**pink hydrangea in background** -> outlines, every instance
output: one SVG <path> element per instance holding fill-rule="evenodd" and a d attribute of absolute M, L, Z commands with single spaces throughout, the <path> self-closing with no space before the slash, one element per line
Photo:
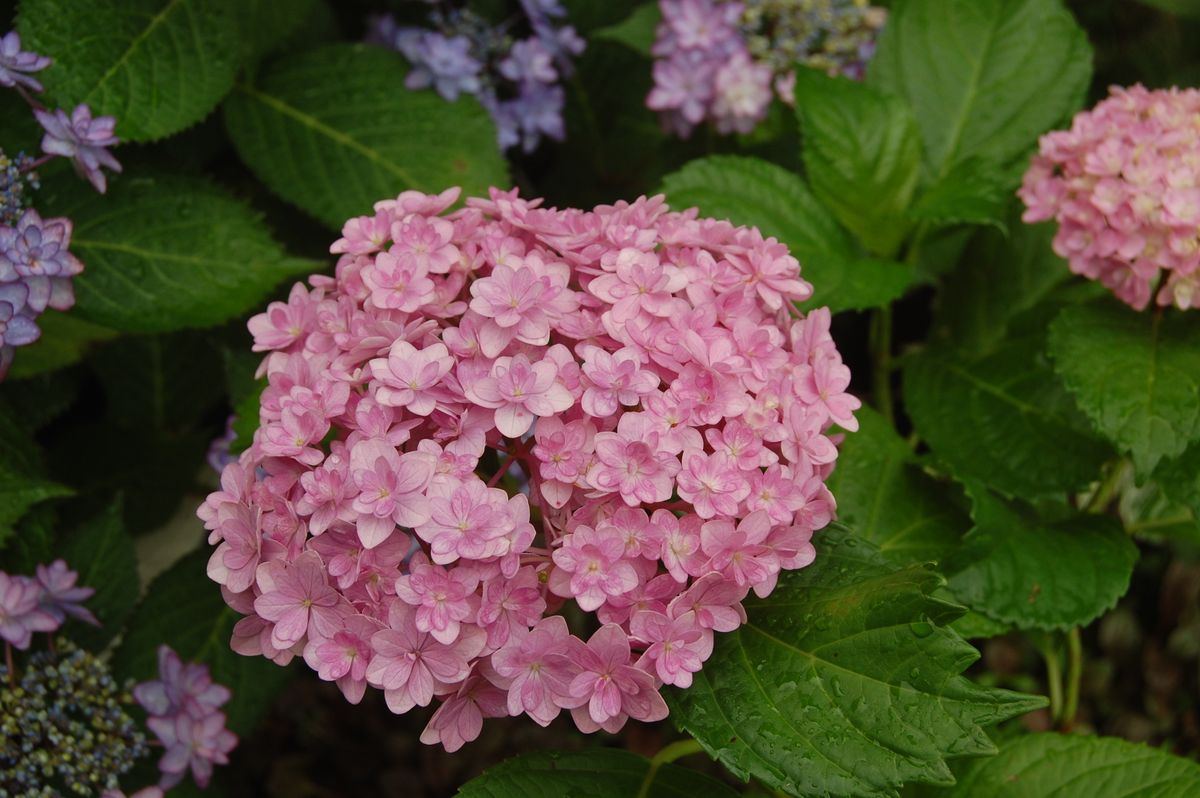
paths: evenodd
<path fill-rule="evenodd" d="M 437 196 L 408 191 L 344 225 L 335 277 L 315 276 L 249 322 L 267 380 L 255 439 L 199 510 L 215 547 L 207 570 L 242 617 L 233 631 L 233 649 L 285 664 L 297 655 L 356 704 L 374 686 L 396 713 L 441 702 L 421 740 L 454 750 L 477 736 L 484 718 L 525 714 L 543 726 L 568 709 L 582 731 L 617 730 L 630 718 L 649 721 L 665 717 L 662 684 L 688 685 L 712 650 L 715 635 L 744 623 L 743 598 L 772 591 L 781 571 L 804 567 L 816 556 L 809 538 L 831 520 L 835 504 L 824 483 L 837 457 L 832 425 L 856 430 L 848 372 L 830 336 L 828 309 L 801 314 L 794 304 L 812 295 L 787 247 L 753 229 L 668 209 L 661 196 L 586 210 L 555 210 L 497 189 L 450 212 L 460 193 L 454 188 Z M 596 618 L 572 630 L 558 611 L 569 600 Z"/>
<path fill-rule="evenodd" d="M 1059 225 L 1053 244 L 1056 253 L 1067 259 L 1073 272 L 1098 280 L 1134 309 L 1144 309 L 1154 297 L 1158 304 L 1187 309 L 1200 305 L 1200 135 L 1200 90 L 1149 90 L 1137 84 L 1130 88 L 1111 87 L 1110 96 L 1091 110 L 1077 114 L 1069 130 L 1051 132 L 1041 137 L 1039 153 L 1026 173 L 1019 194 L 1027 207 L 1022 219 L 1028 223 L 1054 219 Z"/>
<path fill-rule="evenodd" d="M 664 127 L 685 139 L 703 121 L 712 121 L 719 133 L 750 133 L 764 117 L 775 93 L 788 104 L 793 103 L 794 69 L 799 64 L 861 80 L 874 49 L 875 38 L 886 19 L 886 9 L 872 7 L 863 0 L 659 0 L 661 18 L 652 52 L 656 59 L 653 68 L 654 86 L 646 99 L 647 107 L 660 112 Z"/>

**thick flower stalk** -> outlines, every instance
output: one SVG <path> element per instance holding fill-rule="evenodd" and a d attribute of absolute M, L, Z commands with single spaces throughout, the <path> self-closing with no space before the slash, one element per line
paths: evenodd
<path fill-rule="evenodd" d="M 560 82 L 573 73 L 572 59 L 583 51 L 584 43 L 571 25 L 556 23 L 567 15 L 558 0 L 520 0 L 520 13 L 498 25 L 454 2 L 436 2 L 428 17 L 429 27 L 400 26 L 393 15 L 374 16 L 369 22 L 368 40 L 400 51 L 413 67 L 405 82 L 409 89 L 434 88 L 446 101 L 453 101 L 461 94 L 476 95 L 496 122 L 499 148 L 505 150 L 518 146 L 527 154 L 536 149 L 544 136 L 560 141 L 566 136 L 563 118 L 565 94 Z"/>
<path fill-rule="evenodd" d="M 380 689 L 394 712 L 441 702 L 421 739 L 454 750 L 478 735 L 484 717 L 525 714 L 544 726 L 566 709 L 585 733 L 665 716 L 661 685 L 687 686 L 712 650 L 714 633 L 735 629 L 745 618 L 741 602 L 750 591 L 765 597 L 783 570 L 805 567 L 816 556 L 809 538 L 830 521 L 835 505 L 824 483 L 837 457 L 832 425 L 856 430 L 848 373 L 829 334 L 830 312 L 795 310 L 812 292 L 785 246 L 754 229 L 668 210 L 660 197 L 585 210 L 550 210 L 499 189 L 451 213 L 458 189 L 434 197 L 408 191 L 344 225 L 335 277 L 315 276 L 249 322 L 268 382 L 253 443 L 199 510 L 215 547 L 207 570 L 242 618 L 233 630 L 233 649 L 285 663 L 298 655 L 356 704 L 369 686 Z M 592 630 L 571 630 L 557 611 L 569 600 L 596 617 Z"/>
<path fill-rule="evenodd" d="M 83 271 L 83 264 L 69 252 L 73 223 L 67 218 L 43 219 L 31 206 L 31 192 L 39 187 L 36 169 L 56 156 L 71 159 L 76 172 L 102 194 L 108 185 L 102 167 L 119 173 L 122 168 L 106 148 L 118 144 L 113 117 L 92 117 L 89 107 L 81 104 L 69 114 L 61 109 L 51 112 L 39 104 L 30 93 L 42 92 L 42 84 L 31 75 L 49 66 L 50 59 L 21 49 L 20 37 L 12 31 L 0 39 L 0 86 L 15 90 L 25 99 L 44 131 L 41 144 L 45 155 L 37 160 L 20 152 L 12 159 L 0 150 L 0 381 L 4 378 L 15 355 L 15 349 L 37 341 L 41 333 L 36 320 L 47 307 L 63 311 L 75 305 L 71 278 Z"/>
<path fill-rule="evenodd" d="M 1091 110 L 1077 113 L 1069 130 L 1051 132 L 1041 137 L 1039 152 L 1025 175 L 1019 195 L 1025 204 L 1024 222 L 1054 220 L 1059 224 L 1053 243 L 1055 252 L 1067 260 L 1072 271 L 1103 283 L 1126 303 L 1141 311 L 1155 298 L 1158 305 L 1187 309 L 1200 305 L 1200 118 L 1200 90 L 1148 90 L 1137 84 L 1130 88 L 1111 87 L 1110 96 Z"/>
<path fill-rule="evenodd" d="M 686 139 L 697 125 L 711 120 L 719 133 L 750 133 L 764 117 L 774 94 L 791 105 L 797 64 L 861 80 L 875 46 L 875 40 L 886 19 L 886 10 L 870 6 L 866 0 L 659 0 L 662 19 L 652 51 L 656 59 L 653 68 L 654 85 L 646 100 L 648 107 L 659 112 L 665 128 Z"/>

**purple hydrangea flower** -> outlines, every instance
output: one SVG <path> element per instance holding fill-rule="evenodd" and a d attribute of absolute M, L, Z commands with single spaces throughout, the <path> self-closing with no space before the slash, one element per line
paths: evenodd
<path fill-rule="evenodd" d="M 158 766 L 161 773 L 160 786 L 168 790 L 178 785 L 189 768 L 197 785 L 203 789 L 207 787 L 212 775 L 214 764 L 228 764 L 228 753 L 237 746 L 238 738 L 225 727 L 226 719 L 222 712 L 214 712 L 197 718 L 186 713 L 173 716 L 148 718 L 147 725 L 157 736 L 166 750 Z"/>
<path fill-rule="evenodd" d="M 460 93 L 474 94 L 479 91 L 482 64 L 471 56 L 472 42 L 465 36 L 446 37 L 440 33 L 411 29 L 400 34 L 398 41 L 400 50 L 413 65 L 413 69 L 406 78 L 405 85 L 412 90 L 433 87 L 446 101 L 455 101 Z"/>
<path fill-rule="evenodd" d="M 13 576 L 0 571 L 0 638 L 19 649 L 23 650 L 29 647 L 33 632 L 52 632 L 58 628 L 59 622 L 39 607 L 40 586 L 28 577 Z"/>
<path fill-rule="evenodd" d="M 69 218 L 55 218 L 44 221 L 34 209 L 27 209 L 14 227 L 0 226 L 0 280 L 6 279 L 5 275 L 11 270 L 20 277 L 47 277 L 70 276 L 82 271 L 82 264 L 68 250 L 73 224 Z"/>
<path fill-rule="evenodd" d="M 95 592 L 94 588 L 77 586 L 78 573 L 69 569 L 64 560 L 59 559 L 52 562 L 49 566 L 38 565 L 36 571 L 36 579 L 40 589 L 39 603 L 42 610 L 54 618 L 60 624 L 69 616 L 96 626 L 100 626 L 99 622 L 89 610 L 82 606 L 82 602 L 90 598 Z"/>
<path fill-rule="evenodd" d="M 9 87 L 23 86 L 35 92 L 41 92 L 43 88 L 39 81 L 31 77 L 28 73 L 40 71 L 51 63 L 51 59 L 32 52 L 22 51 L 19 35 L 13 30 L 0 39 L 0 86 Z"/>
<path fill-rule="evenodd" d="M 93 118 L 88 106 L 81 104 L 74 109 L 70 116 L 62 109 L 52 112 L 41 110 L 34 110 L 35 116 L 45 131 L 41 146 L 46 153 L 71 158 L 79 175 L 89 180 L 99 192 L 104 193 L 106 189 L 106 178 L 100 167 L 106 167 L 117 173 L 122 171 L 121 165 L 105 148 L 119 144 L 119 139 L 114 135 L 115 117 L 105 116 Z"/>
<path fill-rule="evenodd" d="M 554 83 L 558 76 L 553 64 L 553 55 L 537 37 L 514 42 L 507 58 L 499 63 L 499 72 L 510 80 L 520 83 Z"/>
<path fill-rule="evenodd" d="M 231 694 L 227 688 L 212 681 L 207 665 L 193 663 L 184 663 L 170 647 L 163 645 L 158 650 L 159 679 L 138 684 L 133 691 L 133 696 L 150 715 L 161 716 L 189 713 L 200 716 L 213 712 L 229 700 Z"/>

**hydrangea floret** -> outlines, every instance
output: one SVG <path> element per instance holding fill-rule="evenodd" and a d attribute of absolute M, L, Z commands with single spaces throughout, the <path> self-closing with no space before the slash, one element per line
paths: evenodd
<path fill-rule="evenodd" d="M 1052 131 L 1041 138 L 1038 154 L 1026 173 L 1019 194 L 1026 207 L 1022 220 L 1030 223 L 1054 219 L 1059 225 L 1052 244 L 1056 253 L 1067 260 L 1073 272 L 1101 282 L 1125 303 L 1141 311 L 1154 299 L 1158 305 L 1187 309 L 1200 306 L 1200 139 L 1197 135 L 1200 89 L 1149 90 L 1137 84 L 1131 88 L 1111 87 L 1109 96 L 1092 109 L 1076 115 L 1069 130 Z"/>
<path fill-rule="evenodd" d="M 771 593 L 781 571 L 805 567 L 815 558 L 811 535 L 830 521 L 835 503 L 824 483 L 838 456 L 833 425 L 856 430 L 848 373 L 830 335 L 828 309 L 801 314 L 794 305 L 813 291 L 785 246 L 755 229 L 669 210 L 661 196 L 583 210 L 555 210 L 498 188 L 452 212 L 459 190 L 435 195 L 406 192 L 347 223 L 331 251 L 340 255 L 334 276 L 315 276 L 248 322 L 267 381 L 254 440 L 198 511 L 215 546 L 207 571 L 242 618 L 233 629 L 233 649 L 285 664 L 298 655 L 355 704 L 373 686 L 396 713 L 440 702 L 421 739 L 454 750 L 478 735 L 483 718 L 525 714 L 543 726 L 567 709 L 580 729 L 616 731 L 630 718 L 652 722 L 667 715 L 661 685 L 688 685 L 712 650 L 714 635 L 744 622 L 743 598 Z M 591 615 L 588 627 L 571 630 L 558 612 L 569 601 Z"/>
<path fill-rule="evenodd" d="M 659 0 L 661 15 L 652 52 L 655 57 L 653 71 L 654 85 L 646 100 L 648 107 L 659 112 L 664 128 L 686 139 L 697 125 L 710 120 L 719 133 L 749 133 L 762 121 L 775 94 L 788 104 L 794 103 L 795 68 L 798 64 L 861 80 L 875 46 L 875 40 L 886 19 L 886 9 L 871 6 L 863 0 Z"/>
<path fill-rule="evenodd" d="M 103 167 L 119 173 L 122 167 L 106 149 L 118 143 L 113 117 L 93 117 L 88 106 L 80 104 L 69 114 L 64 110 L 49 111 L 32 96 L 42 91 L 41 83 L 30 75 L 49 66 L 50 59 L 21 49 L 20 37 L 12 31 L 0 39 L 0 87 L 12 88 L 26 101 L 45 132 L 41 143 L 45 156 L 35 159 L 22 152 L 11 158 L 0 150 L 0 381 L 4 378 L 15 355 L 15 349 L 38 341 L 41 333 L 36 320 L 48 307 L 63 311 L 73 306 L 75 299 L 71 279 L 83 270 L 83 264 L 69 252 L 73 223 L 67 218 L 44 219 L 30 206 L 32 192 L 40 187 L 36 170 L 55 157 L 70 158 L 77 173 L 103 194 L 108 186 Z"/>
<path fill-rule="evenodd" d="M 409 89 L 434 88 L 446 101 L 454 101 L 461 94 L 476 95 L 496 123 L 499 148 L 505 150 L 518 146 L 527 154 L 536 149 L 544 136 L 558 141 L 566 137 L 563 116 L 566 95 L 560 83 L 573 73 L 573 58 L 583 52 L 584 43 L 571 25 L 561 23 L 567 13 L 558 0 L 519 0 L 520 12 L 498 25 L 459 3 L 435 1 L 428 17 L 428 27 L 401 26 L 393 15 L 374 16 L 369 21 L 368 41 L 399 50 L 413 67 L 405 82 Z"/>

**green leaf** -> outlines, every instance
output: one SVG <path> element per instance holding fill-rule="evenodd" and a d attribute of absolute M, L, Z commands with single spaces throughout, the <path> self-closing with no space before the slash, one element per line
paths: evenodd
<path fill-rule="evenodd" d="M 89 104 L 94 114 L 116 116 L 118 137 L 127 141 L 147 141 L 173 134 L 201 120 L 231 88 L 238 65 L 239 40 L 236 11 L 241 3 L 228 0 L 22 0 L 17 26 L 26 48 L 54 58 L 53 66 L 38 75 L 51 101 L 68 109 L 79 103 Z"/>
<path fill-rule="evenodd" d="M 230 729 L 239 735 L 250 731 L 291 676 L 291 672 L 262 657 L 242 657 L 228 647 L 232 629 L 239 617 L 222 599 L 219 587 L 206 577 L 206 563 L 211 551 L 200 549 L 185 557 L 151 583 L 144 598 L 134 611 L 125 635 L 113 656 L 113 671 L 121 679 L 131 678 L 139 681 L 157 677 L 157 648 L 163 644 L 170 645 L 184 661 L 202 662 L 209 666 L 213 680 L 231 689 L 233 697 L 224 707 Z"/>
<path fill-rule="evenodd" d="M 1114 518 L 1098 515 L 1074 515 L 1061 520 L 1044 520 L 1026 503 L 1008 503 L 982 489 L 973 490 L 975 527 L 963 538 L 962 547 L 944 563 L 950 589 L 959 601 L 995 620 L 1025 629 L 1066 629 L 1090 622 L 1112 607 L 1126 591 L 1139 552 Z"/>
<path fill-rule="evenodd" d="M 260 421 L 261 395 L 266 385 L 265 381 L 255 384 L 254 389 L 245 394 L 235 405 L 233 427 L 235 437 L 230 446 L 230 454 L 239 454 L 249 447 L 253 441 L 254 432 L 258 429 Z"/>
<path fill-rule="evenodd" d="M 661 12 L 656 2 L 640 4 L 629 16 L 619 23 L 594 31 L 591 36 L 591 40 L 604 39 L 615 41 L 625 45 L 648 57 L 656 37 L 656 29 L 661 19 Z"/>
<path fill-rule="evenodd" d="M 1069 798 L 1075 796 L 1094 798 L 1191 798 L 1200 793 L 1200 765 L 1193 761 L 1172 755 L 1165 751 L 1115 738 L 1041 733 L 1021 737 L 1004 744 L 997 756 L 978 762 L 967 771 L 953 790 L 946 792 L 947 798 Z"/>
<path fill-rule="evenodd" d="M 906 217 L 918 180 L 920 167 L 920 140 L 912 113 L 901 99 L 881 94 L 860 82 L 803 68 L 796 71 L 795 104 L 801 124 L 805 170 L 814 192 L 844 226 L 856 234 L 870 252 L 888 258 L 895 256 L 911 224 Z"/>
<path fill-rule="evenodd" d="M 124 525 L 121 503 L 119 499 L 111 507 L 82 525 L 62 543 L 57 554 L 79 573 L 78 585 L 93 588 L 96 592 L 85 604 L 103 625 L 99 628 L 75 622 L 70 637 L 79 645 L 99 651 L 119 633 L 132 611 L 140 593 L 140 585 L 134 544 Z"/>
<path fill-rule="evenodd" d="M 254 83 L 240 83 L 225 105 L 226 127 L 240 156 L 273 191 L 337 230 L 350 217 L 369 213 L 374 203 L 410 189 L 436 193 L 456 184 L 468 195 L 483 194 L 489 186 L 508 187 L 506 163 L 497 149 L 492 119 L 475 99 L 466 95 L 448 103 L 432 91 L 411 91 L 403 86 L 407 70 L 403 58 L 395 52 L 370 46 L 340 44 L 292 55 L 273 63 Z"/>
<path fill-rule="evenodd" d="M 60 189 L 43 194 L 46 214 L 71 216 L 75 223 L 71 250 L 85 263 L 85 271 L 73 280 L 78 303 L 71 313 L 91 322 L 125 332 L 155 332 L 214 325 L 256 307 L 273 288 L 288 277 L 317 270 L 313 262 L 288 256 L 268 233 L 256 212 L 206 180 L 169 176 L 126 176 L 104 196 Z"/>
<path fill-rule="evenodd" d="M 938 298 L 933 334 L 959 351 L 971 355 L 985 354 L 1007 338 L 1012 320 L 1048 296 L 1055 287 L 1067 280 L 1070 274 L 1066 262 L 1053 253 L 1050 243 L 1055 231 L 1054 224 L 1028 225 L 1022 223 L 1015 212 L 1009 215 L 1008 236 L 995 229 L 980 230 L 974 236 L 955 270 L 948 275 Z"/>
<path fill-rule="evenodd" d="M 668 696 L 674 719 L 739 778 L 753 778 L 796 795 L 893 796 L 902 782 L 953 783 L 946 758 L 994 752 L 994 746 L 981 728 L 1045 705 L 1041 698 L 981 687 L 959 675 L 979 654 L 944 625 L 962 614 L 961 608 L 930 596 L 943 580 L 927 566 L 913 565 L 898 570 L 867 543 L 837 525 L 818 534 L 816 562 L 803 570 L 784 573 L 770 598 L 745 602 L 750 621 L 734 632 L 719 636 L 713 655 L 688 690 L 671 689 Z"/>
<path fill-rule="evenodd" d="M 727 219 L 733 223 L 757 226 L 765 236 L 775 236 L 802 262 L 802 276 L 814 285 L 814 295 L 803 305 L 808 308 L 828 305 L 834 312 L 883 305 L 902 294 L 912 280 L 911 266 L 860 257 L 853 239 L 815 197 L 799 176 L 766 161 L 738 156 L 713 156 L 693 161 L 664 179 L 663 190 L 672 206 L 679 209 L 695 206 L 706 216 Z"/>
<path fill-rule="evenodd" d="M 1009 337 L 983 358 L 968 359 L 932 348 L 910 359 L 904 370 L 904 403 L 919 435 L 957 478 L 980 480 L 1004 494 L 1033 498 L 1082 489 L 1095 479 L 1113 451 L 1086 427 L 1086 423 L 1042 353 L 1044 336 L 1029 333 Z"/>
<path fill-rule="evenodd" d="M 609 0 L 603 3 L 598 3 L 593 0 L 562 0 L 562 4 L 567 13 L 567 19 L 580 35 L 588 35 L 599 29 L 616 24 L 628 18 L 634 10 L 635 0 Z"/>
<path fill-rule="evenodd" d="M 22 379 L 52 371 L 77 363 L 95 343 L 111 339 L 119 335 L 116 331 L 84 320 L 72 313 L 48 310 L 37 318 L 41 336 L 36 343 L 21 349 L 20 356 L 15 359 L 9 374 L 10 379 Z"/>
<path fill-rule="evenodd" d="M 894 4 L 870 65 L 868 83 L 907 100 L 914 113 L 924 142 L 924 159 L 929 176 L 935 179 L 949 174 L 954 167 L 972 158 L 985 158 L 1009 172 L 1012 183 L 1024 157 L 1034 146 L 1038 135 L 1066 120 L 1080 107 L 1091 78 L 1091 50 L 1085 34 L 1059 0 L 906 0 Z"/>
<path fill-rule="evenodd" d="M 1177 458 L 1162 461 L 1155 473 L 1155 477 L 1161 485 L 1164 492 L 1172 499 L 1189 507 L 1196 516 L 1200 519 L 1200 443 L 1190 445 L 1187 450 Z"/>
<path fill-rule="evenodd" d="M 1128 484 L 1121 490 L 1118 508 L 1127 533 L 1154 542 L 1179 541 L 1200 545 L 1200 523 L 1194 510 L 1165 492 L 1163 486 L 1153 480 L 1141 486 Z M 1200 480 L 1200 468 L 1191 472 L 1191 476 Z M 1161 464 L 1156 477 L 1163 469 Z"/>
<path fill-rule="evenodd" d="M 1138 313 L 1110 298 L 1098 302 L 1066 308 L 1050 326 L 1049 350 L 1059 374 L 1098 429 L 1122 451 L 1131 453 L 1137 474 L 1144 479 L 1162 458 L 1179 456 L 1191 442 L 1200 440 L 1200 342 L 1194 321 L 1179 313 Z"/>
<path fill-rule="evenodd" d="M 6 403 L 0 403 L 0 546 L 12 533 L 13 527 L 31 507 L 47 499 L 69 495 L 72 491 L 45 478 L 40 451 L 32 439 L 29 429 Z"/>
<path fill-rule="evenodd" d="M 276 49 L 279 44 L 294 34 L 309 17 L 315 13 L 318 0 L 250 0 L 236 4 L 235 11 L 237 17 L 236 27 L 242 42 L 243 60 L 252 62 Z"/>
<path fill-rule="evenodd" d="M 655 774 L 647 792 L 639 792 L 651 766 L 649 760 L 628 751 L 593 748 L 575 752 L 532 752 L 505 760 L 462 786 L 456 795 L 460 798 L 559 798 L 564 795 L 582 798 L 631 798 L 635 795 L 662 798 L 732 798 L 738 794 L 729 787 L 703 774 L 672 764 L 663 765 Z"/>
<path fill-rule="evenodd" d="M 857 432 L 849 433 L 840 448 L 837 466 L 826 483 L 837 500 L 838 518 L 880 549 L 886 558 L 898 564 L 936 560 L 956 545 L 971 524 L 969 516 L 955 502 L 946 486 L 927 476 L 915 465 L 911 448 L 896 433 L 889 423 L 872 409 L 864 407 L 855 413 L 861 427 Z"/>
<path fill-rule="evenodd" d="M 140 427 L 159 433 L 173 433 L 206 427 L 205 417 L 223 398 L 223 361 L 210 336 L 196 331 L 183 331 L 167 335 L 127 337 L 98 351 L 89 363 L 103 387 L 107 402 L 106 421 L 132 428 Z"/>
<path fill-rule="evenodd" d="M 1171 14 L 1187 17 L 1200 17 L 1200 0 L 1139 0 L 1142 4 L 1154 7 Z"/>
<path fill-rule="evenodd" d="M 927 223 L 933 228 L 962 224 L 973 225 L 990 225 L 1007 235 L 1005 219 L 1011 197 L 1004 177 L 998 168 L 979 159 L 970 159 L 960 163 L 923 193 L 909 213 L 911 219 Z"/>

